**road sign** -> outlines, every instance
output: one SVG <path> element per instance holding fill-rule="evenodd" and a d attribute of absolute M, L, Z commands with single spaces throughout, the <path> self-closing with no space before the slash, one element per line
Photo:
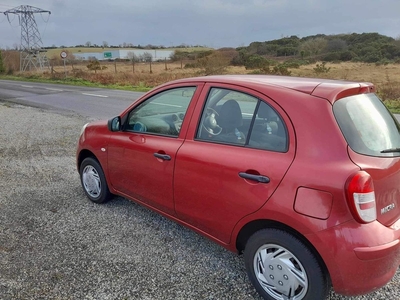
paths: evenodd
<path fill-rule="evenodd" d="M 112 52 L 104 52 L 104 58 L 112 58 Z"/>
<path fill-rule="evenodd" d="M 61 58 L 64 59 L 68 56 L 67 53 L 68 52 L 62 51 L 60 54 Z"/>

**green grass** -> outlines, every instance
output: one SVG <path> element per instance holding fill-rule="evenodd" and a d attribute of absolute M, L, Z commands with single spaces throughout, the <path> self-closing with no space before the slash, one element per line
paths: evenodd
<path fill-rule="evenodd" d="M 394 114 L 400 114 L 400 100 L 387 100 L 383 102 L 388 109 Z"/>
<path fill-rule="evenodd" d="M 106 85 L 85 80 L 84 79 L 67 77 L 66 79 L 45 79 L 38 76 L 34 75 L 28 77 L 24 77 L 5 75 L 0 75 L 0 79 L 9 80 L 21 81 L 34 82 L 48 83 L 57 84 L 62 84 L 79 86 L 103 88 L 114 89 L 132 91 L 142 92 L 146 92 L 152 89 L 152 87 L 148 87 L 142 84 L 138 86 L 131 86 L 114 84 Z"/>

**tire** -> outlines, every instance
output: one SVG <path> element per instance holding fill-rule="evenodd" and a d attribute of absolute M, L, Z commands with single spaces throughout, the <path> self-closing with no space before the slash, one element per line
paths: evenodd
<path fill-rule="evenodd" d="M 264 299 L 273 300 L 291 299 L 296 300 L 326 299 L 330 289 L 329 278 L 315 256 L 305 244 L 293 235 L 285 231 L 277 229 L 263 229 L 253 234 L 247 242 L 244 254 L 245 265 L 250 280 L 258 292 Z"/>
<path fill-rule="evenodd" d="M 85 193 L 88 198 L 93 202 L 100 204 L 104 203 L 110 200 L 113 196 L 110 192 L 106 181 L 104 173 L 100 165 L 96 159 L 89 157 L 84 159 L 80 167 L 80 177 L 82 186 Z"/>

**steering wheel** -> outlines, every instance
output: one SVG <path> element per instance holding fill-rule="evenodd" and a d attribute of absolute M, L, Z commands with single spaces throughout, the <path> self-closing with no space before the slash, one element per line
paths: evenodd
<path fill-rule="evenodd" d="M 215 136 L 220 134 L 222 132 L 222 128 L 218 125 L 215 117 L 220 115 L 213 109 L 214 108 L 208 107 L 206 109 L 206 117 L 202 125 L 205 130 L 210 134 Z"/>

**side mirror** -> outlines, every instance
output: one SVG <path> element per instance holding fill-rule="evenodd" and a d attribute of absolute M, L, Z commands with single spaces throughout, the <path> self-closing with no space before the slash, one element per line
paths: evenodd
<path fill-rule="evenodd" d="M 121 129 L 121 118 L 118 116 L 113 118 L 109 120 L 108 121 L 108 129 L 113 132 L 120 131 Z"/>

